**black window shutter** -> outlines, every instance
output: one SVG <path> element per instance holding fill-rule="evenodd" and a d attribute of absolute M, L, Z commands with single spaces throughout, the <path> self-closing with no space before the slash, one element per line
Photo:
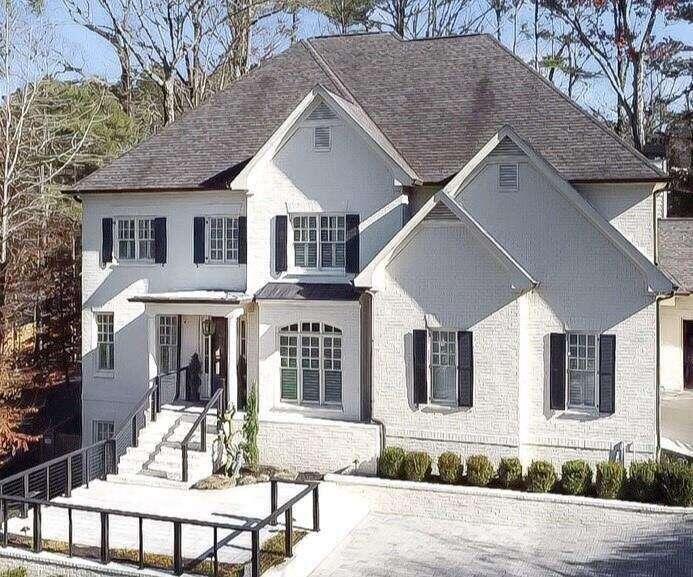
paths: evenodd
<path fill-rule="evenodd" d="M 615 335 L 601 335 L 599 342 L 599 413 L 612 414 L 615 412 L 615 367 L 616 345 Z"/>
<path fill-rule="evenodd" d="M 550 334 L 550 408 L 553 410 L 565 410 L 566 387 L 565 362 L 566 359 L 565 334 L 555 333 Z"/>
<path fill-rule="evenodd" d="M 205 217 L 194 217 L 194 263 L 200 264 L 205 262 Z"/>
<path fill-rule="evenodd" d="M 277 215 L 275 221 L 275 268 L 276 272 L 282 272 L 287 270 L 287 215 Z"/>
<path fill-rule="evenodd" d="M 419 404 L 426 403 L 428 398 L 427 385 L 427 334 L 426 330 L 413 330 L 413 365 L 414 387 L 414 403 Z"/>
<path fill-rule="evenodd" d="M 154 255 L 156 263 L 165 263 L 167 258 L 167 241 L 166 218 L 161 217 L 154 219 Z"/>
<path fill-rule="evenodd" d="M 346 255 L 345 272 L 350 273 L 356 273 L 360 272 L 360 253 L 359 230 L 360 218 L 358 214 L 346 214 L 346 244 L 345 249 Z"/>
<path fill-rule="evenodd" d="M 465 407 L 473 407 L 473 333 L 468 331 L 460 331 L 457 333 L 458 347 L 458 406 Z"/>
<path fill-rule="evenodd" d="M 113 259 L 113 218 L 102 218 L 102 249 L 101 253 L 102 257 L 102 264 L 110 263 Z"/>
<path fill-rule="evenodd" d="M 238 219 L 238 264 L 247 264 L 247 220 L 245 216 L 240 216 Z"/>

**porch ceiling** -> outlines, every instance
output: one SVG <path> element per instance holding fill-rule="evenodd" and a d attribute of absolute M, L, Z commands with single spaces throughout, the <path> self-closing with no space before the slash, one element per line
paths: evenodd
<path fill-rule="evenodd" d="M 240 304 L 251 301 L 252 297 L 242 292 L 237 292 L 217 290 L 196 290 L 194 291 L 179 291 L 156 293 L 151 293 L 134 296 L 128 299 L 130 302 L 153 303 L 197 304 Z"/>

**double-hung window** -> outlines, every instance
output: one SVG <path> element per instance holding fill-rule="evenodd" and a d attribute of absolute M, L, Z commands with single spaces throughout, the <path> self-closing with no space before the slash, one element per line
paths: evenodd
<path fill-rule="evenodd" d="M 324 323 L 303 322 L 286 326 L 280 329 L 281 387 L 281 399 L 288 401 L 296 401 L 304 404 L 327 405 L 340 405 L 342 400 L 342 333 L 340 329 Z"/>
<path fill-rule="evenodd" d="M 296 215 L 292 217 L 294 253 L 294 263 L 296 267 L 305 268 L 334 269 L 344 269 L 345 262 L 346 215 L 314 215 Z"/>
<path fill-rule="evenodd" d="M 116 234 L 118 253 L 118 259 L 122 261 L 138 261 L 153 262 L 154 258 L 154 219 L 150 217 L 120 217 L 116 219 Z"/>
<path fill-rule="evenodd" d="M 568 406 L 572 408 L 597 408 L 598 358 L 598 336 L 594 334 L 569 332 L 566 337 L 567 359 L 567 372 Z"/>
<path fill-rule="evenodd" d="M 163 374 L 177 369 L 178 359 L 177 361 L 178 339 L 178 320 L 176 315 L 163 315 L 158 317 L 158 332 L 159 354 L 159 373 Z"/>
<path fill-rule="evenodd" d="M 207 218 L 206 259 L 208 263 L 229 264 L 234 264 L 238 262 L 238 241 L 239 237 L 238 218 L 229 216 L 212 216 Z"/>
<path fill-rule="evenodd" d="M 441 330 L 430 330 L 430 370 L 431 374 L 429 399 L 433 403 L 448 404 L 457 402 L 457 331 Z"/>
<path fill-rule="evenodd" d="M 95 443 L 106 440 L 112 438 L 114 431 L 114 421 L 96 420 L 92 420 L 92 442 Z"/>
<path fill-rule="evenodd" d="M 102 312 L 95 315 L 97 334 L 97 371 L 114 371 L 114 317 L 113 313 Z"/>

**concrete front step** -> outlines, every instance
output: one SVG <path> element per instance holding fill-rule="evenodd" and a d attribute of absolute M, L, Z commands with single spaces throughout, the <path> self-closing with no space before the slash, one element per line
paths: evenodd
<path fill-rule="evenodd" d="M 195 481 L 186 483 L 142 474 L 120 473 L 119 471 L 118 475 L 108 475 L 107 481 L 121 484 L 145 486 L 165 488 L 182 489 L 188 489 Z"/>

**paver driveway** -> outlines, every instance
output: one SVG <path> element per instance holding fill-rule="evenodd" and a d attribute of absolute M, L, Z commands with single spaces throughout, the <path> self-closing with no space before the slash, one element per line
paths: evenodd
<path fill-rule="evenodd" d="M 646 526 L 626 529 L 610 526 L 598 529 L 577 526 L 521 528 L 489 525 L 474 525 L 459 521 L 450 521 L 382 514 L 370 514 L 350 535 L 313 573 L 311 577 L 381 577 L 385 576 L 476 577 L 506 576 L 539 577 L 551 576 L 600 577 L 693 577 L 693 523 L 679 523 L 654 532 Z"/>

